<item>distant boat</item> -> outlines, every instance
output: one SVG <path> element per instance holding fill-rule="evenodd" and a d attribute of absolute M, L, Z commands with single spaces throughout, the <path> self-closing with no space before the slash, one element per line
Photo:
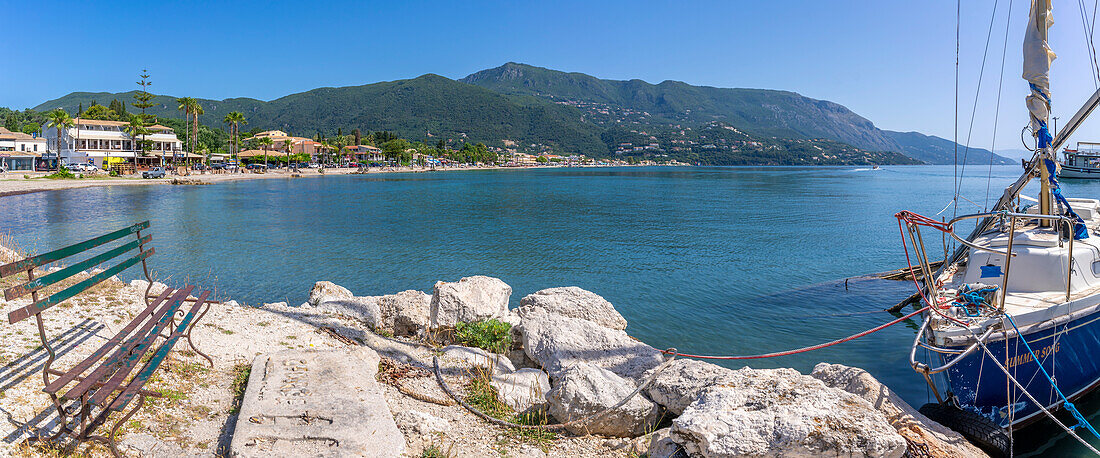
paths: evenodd
<path fill-rule="evenodd" d="M 877 165 L 873 165 L 872 170 L 880 170 L 880 167 Z"/>
<path fill-rule="evenodd" d="M 1100 143 L 1090 142 L 1077 142 L 1077 149 L 1073 150 L 1067 148 L 1063 151 L 1064 159 L 1060 164 L 1060 169 L 1056 175 L 1061 178 L 1100 178 Z"/>

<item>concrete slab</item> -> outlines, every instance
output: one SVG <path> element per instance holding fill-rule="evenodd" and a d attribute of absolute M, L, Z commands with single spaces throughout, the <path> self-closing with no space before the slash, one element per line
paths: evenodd
<path fill-rule="evenodd" d="M 231 445 L 231 455 L 242 457 L 304 456 L 321 457 L 369 456 L 374 457 L 397 457 L 405 453 L 405 440 L 394 421 L 381 389 L 375 378 L 379 360 L 377 353 L 366 346 L 343 350 L 287 351 L 257 357 L 254 362 Z"/>

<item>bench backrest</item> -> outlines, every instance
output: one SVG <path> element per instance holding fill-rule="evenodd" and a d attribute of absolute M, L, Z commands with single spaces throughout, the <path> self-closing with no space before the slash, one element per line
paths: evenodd
<path fill-rule="evenodd" d="M 151 282 L 145 260 L 156 251 L 151 247 L 146 249 L 144 245 L 152 240 L 150 235 L 142 236 L 141 231 L 151 226 L 148 220 L 101 236 L 46 253 L 0 266 L 0 278 L 24 272 L 28 275 L 28 282 L 8 288 L 3 291 L 5 299 L 9 301 L 28 294 L 32 295 L 33 303 L 10 312 L 8 316 L 9 323 L 14 323 L 38 314 L 47 309 L 82 292 L 140 262 L 143 266 L 147 279 Z M 132 234 L 136 235 L 136 239 L 51 273 L 35 278 L 34 273 L 35 268 L 86 252 L 96 247 L 121 239 Z M 124 255 L 134 250 L 138 251 L 115 265 L 63 289 L 43 299 L 38 298 L 38 291 L 44 288 L 72 277 L 88 269 Z"/>

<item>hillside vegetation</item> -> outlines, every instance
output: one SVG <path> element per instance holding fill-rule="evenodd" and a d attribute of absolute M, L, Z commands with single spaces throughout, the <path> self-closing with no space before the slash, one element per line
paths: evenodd
<path fill-rule="evenodd" d="M 581 153 L 594 157 L 646 158 L 718 165 L 741 164 L 798 165 L 852 164 L 951 163 L 953 143 L 936 137 L 880 130 L 870 121 L 833 102 L 812 99 L 787 91 L 704 87 L 671 81 L 653 84 L 638 80 L 616 81 L 513 63 L 475 73 L 457 81 L 429 73 L 412 79 L 336 88 L 319 88 L 268 101 L 246 98 L 218 100 L 197 99 L 204 109 L 199 121 L 206 126 L 223 127 L 222 118 L 231 111 L 243 112 L 248 121 L 247 129 L 281 129 L 300 136 L 333 135 L 337 130 L 390 131 L 402 137 L 433 143 L 443 138 L 451 147 L 478 142 L 493 146 L 507 146 L 525 152 Z M 39 111 L 61 108 L 74 114 L 78 107 L 132 99 L 132 93 L 75 92 L 34 108 Z M 175 96 L 159 95 L 148 112 L 164 118 L 182 118 Z M 989 163 L 989 151 L 973 149 L 968 156 L 969 163 Z M 994 163 L 1008 163 L 997 155 Z"/>

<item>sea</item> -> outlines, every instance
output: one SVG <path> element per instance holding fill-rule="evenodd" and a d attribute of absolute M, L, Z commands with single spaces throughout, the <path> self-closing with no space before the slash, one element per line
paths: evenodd
<path fill-rule="evenodd" d="M 410 289 L 431 292 L 435 283 L 475 275 L 497 276 L 513 288 L 512 306 L 526 295 L 548 287 L 578 286 L 604 296 L 627 318 L 629 334 L 656 347 L 703 355 L 752 355 L 808 346 L 848 336 L 896 318 L 885 310 L 916 291 L 912 282 L 872 279 L 866 275 L 907 266 L 895 213 L 905 209 L 938 219 L 986 210 L 1021 173 L 1020 166 L 965 166 L 801 167 L 676 167 L 548 168 L 391 173 L 234 181 L 207 186 L 114 186 L 51 191 L 0 198 L 0 230 L 23 248 L 42 252 L 149 219 L 156 255 L 150 259 L 157 276 L 168 284 L 190 283 L 216 289 L 217 295 L 253 305 L 283 301 L 296 305 L 305 301 L 314 282 L 328 279 L 360 295 L 383 295 Z M 718 363 L 731 367 L 791 367 L 808 374 L 819 361 L 863 367 L 916 407 L 935 400 L 923 379 L 908 366 L 908 353 L 919 322 L 910 320 L 859 339 L 817 351 L 776 358 Z M 1051 424 L 1045 422 L 1016 434 L 1018 455 L 1082 455 L 1086 450 Z M 1063 180 L 1067 196 L 1100 198 L 1100 182 Z M 929 251 L 940 256 L 952 243 L 933 230 L 922 233 Z M 1076 403 L 1100 428 L 1100 395 Z M 135 279 L 141 271 L 132 268 L 122 276 Z"/>

